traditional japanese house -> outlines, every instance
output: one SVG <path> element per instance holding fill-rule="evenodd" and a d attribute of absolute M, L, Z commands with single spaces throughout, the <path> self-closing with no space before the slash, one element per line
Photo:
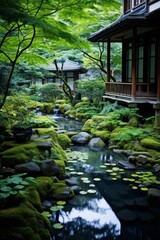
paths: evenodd
<path fill-rule="evenodd" d="M 127 104 L 131 106 L 146 106 L 145 111 L 152 108 L 156 110 L 156 126 L 160 128 L 160 0 L 123 0 L 123 14 L 117 20 L 106 27 L 90 35 L 89 41 L 96 42 L 107 42 L 107 73 L 106 92 L 104 97 L 102 98 L 113 101 L 115 100 L 123 104 Z M 122 74 L 120 82 L 113 82 L 110 76 L 112 70 L 110 67 L 112 43 L 117 42 L 122 43 Z"/>
<path fill-rule="evenodd" d="M 78 80 L 80 75 L 87 72 L 88 71 L 84 68 L 77 62 L 72 61 L 68 59 L 63 60 L 65 61 L 57 61 L 57 67 L 56 64 L 54 62 L 52 63 L 48 66 L 43 66 L 43 69 L 53 73 L 53 76 L 47 77 L 44 79 L 38 80 L 40 81 L 36 83 L 40 83 L 44 84 L 49 82 L 53 82 L 58 84 L 60 87 L 63 83 L 63 82 L 60 77 L 66 78 L 65 79 L 66 81 L 69 86 L 70 86 L 71 90 L 75 90 L 76 88 L 76 80 Z"/>

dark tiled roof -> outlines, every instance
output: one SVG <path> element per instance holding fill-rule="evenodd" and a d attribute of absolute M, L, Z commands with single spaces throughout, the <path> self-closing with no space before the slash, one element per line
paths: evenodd
<path fill-rule="evenodd" d="M 108 37 L 112 36 L 113 34 L 119 32 L 117 31 L 125 30 L 125 28 L 131 27 L 134 25 L 142 24 L 146 22 L 147 17 L 149 16 L 148 9 L 145 4 L 142 5 L 136 8 L 132 11 L 122 15 L 115 21 L 107 26 L 94 33 L 93 32 L 87 40 L 95 42 L 101 40 L 107 36 Z"/>
<path fill-rule="evenodd" d="M 86 70 L 77 62 L 72 61 L 68 59 L 65 59 L 64 63 L 60 62 L 57 62 L 57 65 L 60 70 L 65 71 L 71 71 L 74 72 L 72 71 L 84 72 L 82 71 L 86 72 Z M 47 66 L 43 66 L 44 69 L 50 71 L 57 71 L 56 68 L 55 64 L 53 63 L 51 63 L 51 64 Z"/>

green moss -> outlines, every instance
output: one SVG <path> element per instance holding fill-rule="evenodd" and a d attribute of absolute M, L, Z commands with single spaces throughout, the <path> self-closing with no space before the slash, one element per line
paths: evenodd
<path fill-rule="evenodd" d="M 84 124 L 82 128 L 82 131 L 89 132 L 91 132 L 91 128 L 92 129 L 94 125 L 94 121 L 93 123 L 92 119 L 88 119 Z M 96 127 L 96 124 L 95 125 Z"/>
<path fill-rule="evenodd" d="M 56 181 L 59 181 L 55 178 L 47 177 L 41 176 L 43 177 L 38 177 L 36 178 L 36 182 L 31 185 L 34 187 L 35 187 L 39 194 L 41 199 L 45 199 L 50 192 L 51 194 L 53 185 Z"/>
<path fill-rule="evenodd" d="M 50 239 L 50 232 L 49 234 L 50 225 L 49 220 L 42 216 L 43 215 L 31 207 L 33 206 L 32 205 L 28 203 L 21 203 L 18 207 L 14 207 L 6 209 L 0 212 L 0 219 L 1 225 L 0 238 L 4 240 L 13 239 L 13 240 L 18 239 L 18 235 L 20 234 L 22 236 L 21 239 L 34 240 L 39 240 L 43 239 L 48 240 Z"/>
<path fill-rule="evenodd" d="M 105 119 L 105 120 L 101 122 L 97 125 L 97 129 L 100 130 L 107 130 L 111 132 L 112 131 L 118 126 L 119 126 L 120 122 L 119 120 L 112 120 L 112 118 L 108 118 L 110 117 L 106 118 Z"/>
<path fill-rule="evenodd" d="M 59 182 L 54 184 L 53 193 L 53 198 L 57 200 L 65 200 L 73 197 L 74 196 L 74 192 L 63 182 Z"/>
<path fill-rule="evenodd" d="M 40 152 L 36 146 L 37 145 L 33 142 L 29 142 L 31 143 L 21 144 L 19 144 L 19 145 L 6 150 L 0 153 L 0 156 L 2 160 L 2 165 L 6 167 L 12 167 L 16 165 L 17 164 L 29 162 L 33 157 L 34 156 L 39 156 L 40 154 Z"/>
<path fill-rule="evenodd" d="M 29 186 L 31 187 L 27 187 L 25 190 L 25 195 L 24 193 L 25 200 L 31 203 L 38 211 L 42 211 L 41 201 L 40 196 L 37 190 L 36 189 L 36 188 Z"/>
<path fill-rule="evenodd" d="M 69 137 L 70 138 L 73 136 L 78 134 L 78 132 L 66 132 L 66 133 Z"/>
<path fill-rule="evenodd" d="M 75 107 L 75 109 L 82 107 L 80 106 L 88 105 L 89 102 L 87 101 L 82 101 L 84 102 L 80 102 L 76 103 L 74 107 Z"/>
<path fill-rule="evenodd" d="M 65 179 L 66 177 L 66 175 L 65 164 L 63 160 L 54 160 L 57 165 L 58 165 L 59 171 L 60 172 L 58 178 L 61 179 Z"/>
<path fill-rule="evenodd" d="M 94 137 L 98 137 L 102 139 L 104 142 L 108 142 L 110 137 L 110 132 L 108 131 L 94 131 L 93 134 Z"/>
<path fill-rule="evenodd" d="M 36 116 L 36 118 L 32 120 L 34 121 L 32 122 L 31 123 L 34 128 L 48 128 L 52 127 L 57 128 L 57 124 L 55 120 L 54 119 L 54 118 L 47 116 L 43 116 L 44 115 L 40 116 Z"/>
<path fill-rule="evenodd" d="M 134 128 L 130 126 L 126 126 L 122 128 L 121 127 L 117 127 L 114 131 L 112 131 L 110 139 L 110 143 L 114 144 L 118 144 L 121 147 L 123 147 L 126 143 L 136 141 L 140 139 L 143 133 L 143 129 L 139 128 Z"/>
<path fill-rule="evenodd" d="M 43 112 L 48 114 L 53 112 L 54 104 L 55 103 L 44 103 L 40 106 L 40 110 Z"/>
<path fill-rule="evenodd" d="M 58 134 L 58 141 L 61 147 L 64 149 L 70 146 L 71 142 L 71 140 L 68 136 L 67 134 Z"/>
<path fill-rule="evenodd" d="M 86 114 L 84 113 L 76 112 L 76 119 L 80 119 L 78 120 L 85 119 L 86 118 Z"/>
<path fill-rule="evenodd" d="M 65 163 L 67 161 L 67 157 L 65 152 L 59 144 L 60 143 L 53 143 L 53 147 L 51 149 L 51 158 L 56 159 L 63 160 Z"/>
<path fill-rule="evenodd" d="M 71 105 L 66 103 L 61 104 L 59 105 L 59 109 L 61 113 L 65 113 L 67 111 L 71 108 Z"/>
<path fill-rule="evenodd" d="M 145 138 L 140 141 L 140 142 L 142 146 L 148 149 L 152 149 L 155 150 L 160 151 L 160 141 L 157 140 L 153 138 Z"/>
<path fill-rule="evenodd" d="M 66 101 L 63 99 L 57 99 L 55 102 L 55 104 L 65 104 Z"/>
<path fill-rule="evenodd" d="M 57 137 L 58 135 L 54 128 L 37 128 L 36 131 L 39 137 L 44 136 L 48 136 L 55 142 L 57 142 Z"/>
<path fill-rule="evenodd" d="M 45 138 L 44 141 L 48 141 L 52 140 L 51 155 L 50 157 L 56 159 L 58 159 L 66 161 L 67 159 L 66 153 L 65 152 L 61 146 L 60 145 L 58 141 L 58 135 L 56 131 L 52 128 L 46 128 L 48 129 L 43 128 L 41 129 L 36 129 L 37 133 L 40 137 L 43 136 L 48 136 L 48 138 Z"/>
<path fill-rule="evenodd" d="M 70 117 L 71 118 L 75 119 L 76 117 L 76 113 L 74 109 L 71 109 L 67 111 L 66 110 L 65 115 L 66 115 Z"/>

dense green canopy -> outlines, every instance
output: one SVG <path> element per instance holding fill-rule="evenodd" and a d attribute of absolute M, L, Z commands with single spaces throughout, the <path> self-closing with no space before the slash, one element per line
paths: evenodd
<path fill-rule="evenodd" d="M 82 49 L 84 50 L 89 49 L 90 44 L 87 42 L 87 38 L 91 32 L 95 31 L 104 24 L 104 18 L 105 20 L 105 25 L 109 21 L 113 20 L 119 14 L 120 2 L 117 0 L 113 0 L 112 3 L 108 0 L 68 0 L 66 1 L 60 0 L 8 0 L 8 1 L 0 0 L 0 63 L 9 63 L 8 67 L 6 80 L 6 87 L 3 94 L 6 96 L 13 75 L 14 69 L 17 63 L 22 60 L 29 64 L 37 64 L 46 63 L 61 55 L 65 51 L 72 49 Z M 1 105 L 3 105 L 5 98 L 4 98 Z M 1 82 L 5 78 L 1 78 Z"/>

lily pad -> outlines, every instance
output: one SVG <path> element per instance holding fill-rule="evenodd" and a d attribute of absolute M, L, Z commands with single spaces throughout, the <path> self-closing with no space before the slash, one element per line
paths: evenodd
<path fill-rule="evenodd" d="M 95 184 L 90 184 L 89 186 L 91 187 L 95 187 Z"/>
<path fill-rule="evenodd" d="M 52 226 L 56 229 L 62 229 L 63 227 L 64 226 L 60 223 L 56 223 Z"/>
<path fill-rule="evenodd" d="M 87 190 L 88 193 L 96 193 L 96 190 L 92 189 Z"/>
<path fill-rule="evenodd" d="M 80 179 L 84 181 L 87 180 L 89 179 L 86 177 L 83 177 Z"/>
<path fill-rule="evenodd" d="M 92 181 L 88 180 L 84 180 L 83 183 L 90 183 Z"/>
<path fill-rule="evenodd" d="M 77 175 L 83 175 L 85 173 L 81 172 L 77 172 Z"/>
<path fill-rule="evenodd" d="M 101 181 L 101 179 L 99 178 L 95 178 L 92 180 L 97 181 Z"/>
<path fill-rule="evenodd" d="M 57 206 L 53 206 L 49 209 L 52 211 L 57 211 L 64 208 L 64 206 L 59 205 Z"/>
<path fill-rule="evenodd" d="M 105 165 L 101 165 L 100 168 L 106 168 L 106 166 Z"/>
<path fill-rule="evenodd" d="M 42 215 L 48 218 L 49 217 L 51 217 L 51 213 L 47 211 L 42 212 Z"/>
<path fill-rule="evenodd" d="M 79 193 L 82 195 L 86 195 L 88 193 L 85 191 L 80 191 Z"/>
<path fill-rule="evenodd" d="M 144 187 L 139 188 L 143 191 L 148 191 L 148 188 Z"/>
<path fill-rule="evenodd" d="M 66 203 L 66 201 L 57 201 L 57 204 L 60 205 L 65 205 Z"/>
<path fill-rule="evenodd" d="M 111 169 L 108 169 L 105 171 L 110 173 L 114 171 Z"/>

